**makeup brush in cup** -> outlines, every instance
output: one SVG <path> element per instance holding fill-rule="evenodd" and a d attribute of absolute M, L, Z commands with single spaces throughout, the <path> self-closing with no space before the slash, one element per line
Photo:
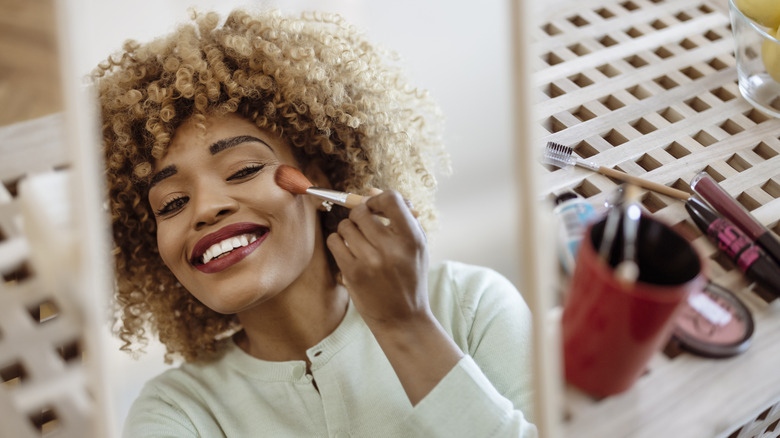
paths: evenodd
<path fill-rule="evenodd" d="M 620 171 L 583 160 L 573 156 L 573 148 L 554 142 L 548 142 L 542 157 L 542 163 L 560 168 L 565 168 L 573 165 L 583 167 L 604 175 L 625 182 L 675 198 L 686 200 L 692 197 L 690 193 L 640 178 Z"/>
<path fill-rule="evenodd" d="M 606 217 L 605 224 L 598 250 L 599 256 L 605 263 L 609 264 L 612 256 L 613 247 L 619 231 L 619 227 L 623 211 L 622 206 L 625 193 L 622 186 L 616 191 L 614 201 L 610 201 L 609 209 Z"/>
<path fill-rule="evenodd" d="M 598 250 L 599 256 L 606 263 L 614 266 L 614 274 L 619 282 L 629 288 L 637 279 L 639 275 L 639 267 L 637 261 L 637 243 L 639 224 L 641 217 L 641 208 L 639 204 L 640 191 L 638 187 L 627 183 L 622 186 L 610 208 L 606 219 L 601 241 Z M 617 242 L 622 242 L 618 246 Z"/>
<path fill-rule="evenodd" d="M 639 267 L 637 261 L 637 243 L 639 224 L 641 217 L 641 208 L 639 204 L 639 197 L 640 195 L 638 187 L 631 184 L 626 184 L 624 193 L 623 204 L 623 256 L 622 260 L 615 268 L 615 274 L 624 286 L 635 282 L 639 275 Z"/>
<path fill-rule="evenodd" d="M 276 184 L 283 189 L 295 194 L 301 195 L 306 194 L 349 208 L 353 208 L 361 203 L 364 197 L 359 195 L 339 191 L 325 188 L 314 187 L 307 177 L 297 169 L 288 165 L 282 164 L 277 169 L 274 176 Z"/>

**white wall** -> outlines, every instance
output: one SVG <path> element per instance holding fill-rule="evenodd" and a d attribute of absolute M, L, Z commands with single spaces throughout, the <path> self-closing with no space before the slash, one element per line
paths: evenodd
<path fill-rule="evenodd" d="M 399 52 L 408 66 L 414 83 L 429 90 L 442 107 L 447 120 L 447 139 L 454 171 L 451 176 L 441 178 L 438 204 L 442 228 L 435 234 L 431 254 L 432 260 L 452 259 L 492 267 L 517 283 L 517 202 L 513 171 L 511 98 L 510 79 L 509 2 L 500 0 L 471 1 L 459 0 L 399 0 L 395 1 L 359 0 L 295 0 L 262 3 L 290 11 L 316 9 L 340 14 L 366 32 L 371 39 Z M 119 48 L 124 39 L 133 38 L 143 41 L 170 30 L 187 15 L 189 5 L 226 12 L 235 6 L 249 3 L 224 1 L 92 0 L 92 5 L 84 14 L 84 31 L 90 33 L 95 45 L 83 48 L 93 62 L 82 67 L 85 74 L 109 54 Z M 121 353 L 112 358 L 112 370 L 123 379 L 117 379 L 117 411 L 120 422 L 143 381 L 161 370 L 161 350 L 155 346 L 140 362 L 133 361 Z"/>

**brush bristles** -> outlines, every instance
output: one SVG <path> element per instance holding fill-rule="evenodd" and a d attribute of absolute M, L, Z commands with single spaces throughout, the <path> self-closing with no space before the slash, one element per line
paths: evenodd
<path fill-rule="evenodd" d="M 308 188 L 312 187 L 312 184 L 305 175 L 304 175 L 297 169 L 288 165 L 282 164 L 277 169 L 274 176 L 274 180 L 279 187 L 294 194 L 305 194 Z"/>
<path fill-rule="evenodd" d="M 543 164 L 551 165 L 560 168 L 564 168 L 572 164 L 571 161 L 571 157 L 573 152 L 573 148 L 554 142 L 548 142 L 543 154 L 542 159 Z"/>

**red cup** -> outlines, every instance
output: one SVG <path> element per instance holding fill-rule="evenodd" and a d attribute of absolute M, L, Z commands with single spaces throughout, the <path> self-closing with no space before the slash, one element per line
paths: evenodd
<path fill-rule="evenodd" d="M 588 229 L 580 247 L 569 291 L 566 297 L 562 318 L 562 332 L 565 376 L 568 382 L 590 394 L 602 397 L 624 392 L 641 376 L 653 354 L 661 350 L 670 337 L 674 326 L 674 318 L 690 291 L 704 286 L 703 263 L 701 256 L 685 238 L 661 222 L 648 216 L 641 216 L 636 243 L 639 279 L 632 283 L 622 282 L 616 277 L 614 267 L 621 260 L 622 237 L 619 232 L 612 245 L 611 260 L 606 261 L 599 256 L 597 249 L 601 242 L 606 220 L 595 223 Z"/>

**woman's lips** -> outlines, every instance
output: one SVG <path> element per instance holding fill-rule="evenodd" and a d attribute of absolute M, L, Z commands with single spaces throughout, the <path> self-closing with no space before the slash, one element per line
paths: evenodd
<path fill-rule="evenodd" d="M 229 253 L 218 258 L 212 260 L 207 263 L 195 265 L 195 268 L 204 273 L 216 273 L 228 268 L 242 260 L 257 248 L 258 248 L 268 235 L 267 231 L 255 241 L 246 246 L 234 249 Z"/>
<path fill-rule="evenodd" d="M 267 227 L 251 223 L 237 223 L 225 227 L 202 238 L 194 247 L 190 259 L 190 263 L 198 270 L 205 273 L 215 273 L 223 270 L 237 263 L 254 251 L 266 239 L 268 232 Z M 206 263 L 203 264 L 204 254 L 211 246 L 238 236 L 247 235 L 248 233 L 257 239 L 247 245 L 242 247 L 234 248 L 227 253 L 212 259 Z"/>

